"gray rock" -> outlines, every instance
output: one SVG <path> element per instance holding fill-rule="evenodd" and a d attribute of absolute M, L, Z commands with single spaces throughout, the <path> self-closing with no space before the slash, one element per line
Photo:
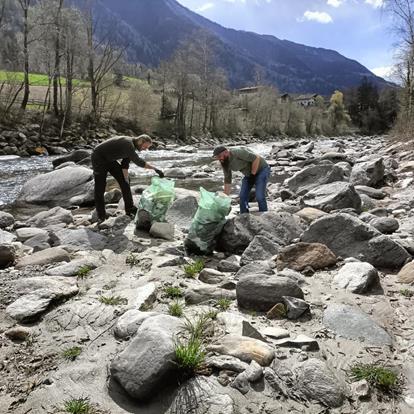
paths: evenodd
<path fill-rule="evenodd" d="M 281 246 L 278 243 L 274 242 L 266 237 L 258 235 L 259 236 L 255 236 L 249 245 L 244 252 L 241 257 L 240 264 L 243 266 L 251 262 L 268 260 L 278 253 Z"/>
<path fill-rule="evenodd" d="M 356 308 L 347 305 L 339 304 L 330 304 L 324 312 L 323 321 L 324 325 L 342 337 L 358 341 L 363 341 L 371 345 L 381 346 L 386 345 L 392 345 L 393 341 L 389 334 L 366 314 Z"/>
<path fill-rule="evenodd" d="M 249 386 L 249 382 L 245 373 L 246 372 L 241 372 L 243 373 L 238 374 L 231 384 L 230 383 L 231 387 L 236 389 L 241 392 L 240 393 L 244 395 L 247 394 L 250 388 Z"/>
<path fill-rule="evenodd" d="M 75 251 L 80 250 L 103 250 L 107 243 L 107 237 L 99 233 L 86 228 L 80 228 L 78 229 L 66 229 L 58 230 L 55 234 L 59 244 L 69 247 Z"/>
<path fill-rule="evenodd" d="M 55 267 L 46 270 L 45 274 L 52 276 L 66 276 L 64 277 L 76 276 L 79 270 L 83 268 L 87 267 L 92 270 L 98 267 L 100 263 L 99 259 L 93 258 L 83 258 L 81 259 L 73 260 L 72 262 L 68 263 Z"/>
<path fill-rule="evenodd" d="M 16 258 L 16 252 L 14 247 L 10 244 L 0 244 L 0 269 L 2 269 L 7 267 L 13 264 Z"/>
<path fill-rule="evenodd" d="M 318 187 L 308 192 L 301 200 L 302 207 L 312 207 L 326 212 L 330 212 L 333 210 L 338 210 L 348 208 L 352 208 L 359 212 L 361 208 L 361 199 L 360 197 L 351 184 L 344 182 L 333 182 L 335 183 L 326 184 Z"/>
<path fill-rule="evenodd" d="M 214 269 L 208 268 L 204 268 L 200 273 L 198 279 L 203 282 L 209 284 L 218 284 L 223 282 L 227 280 L 227 276 L 225 274 Z"/>
<path fill-rule="evenodd" d="M 235 293 L 226 289 L 221 289 L 217 287 L 209 285 L 203 286 L 196 286 L 188 288 L 185 293 L 185 300 L 187 304 L 197 304 L 211 300 L 216 300 L 224 298 L 233 300 L 236 296 Z"/>
<path fill-rule="evenodd" d="M 398 230 L 399 226 L 399 221 L 392 217 L 380 217 L 374 219 L 369 222 L 370 225 L 375 228 L 380 232 L 384 234 L 391 234 Z"/>
<path fill-rule="evenodd" d="M 53 208 L 39 213 L 27 220 L 27 224 L 35 227 L 42 228 L 52 227 L 52 226 L 64 224 L 69 224 L 73 223 L 73 217 L 71 211 L 63 208 L 59 206 Z"/>
<path fill-rule="evenodd" d="M 134 336 L 143 322 L 149 318 L 159 315 L 155 312 L 143 312 L 137 309 L 130 309 L 122 315 L 119 318 L 114 328 L 114 332 L 115 336 L 122 339 L 126 339 Z"/>
<path fill-rule="evenodd" d="M 181 229 L 189 229 L 191 225 L 192 220 L 196 212 L 198 207 L 198 203 L 196 198 L 192 196 L 189 196 L 175 200 L 167 212 L 166 217 L 167 222 L 172 223 Z"/>
<path fill-rule="evenodd" d="M 290 335 L 288 330 L 278 327 L 270 326 L 261 330 L 262 334 L 271 338 L 277 339 L 281 339 L 288 338 Z"/>
<path fill-rule="evenodd" d="M 3 230 L 0 230 L 0 244 L 9 244 L 15 241 L 16 241 L 17 237 L 13 234 Z"/>
<path fill-rule="evenodd" d="M 286 180 L 286 183 L 291 191 L 299 195 L 304 195 L 309 191 L 324 184 L 344 180 L 343 170 L 337 166 L 332 164 L 328 164 L 324 165 L 316 165 L 308 167 L 294 174 L 290 179 Z"/>
<path fill-rule="evenodd" d="M 315 400 L 329 407 L 340 407 L 343 403 L 346 397 L 347 391 L 343 382 L 336 377 L 326 366 L 323 362 L 314 358 L 312 358 L 296 366 L 293 370 L 296 376 L 296 387 L 311 400 Z"/>
<path fill-rule="evenodd" d="M 235 278 L 240 280 L 242 278 L 247 275 L 258 274 L 267 274 L 271 275 L 275 274 L 274 270 L 271 267 L 268 261 L 263 261 L 259 262 L 255 262 L 248 264 L 244 266 L 236 273 Z"/>
<path fill-rule="evenodd" d="M 13 225 L 15 221 L 13 215 L 10 214 L 2 211 L 0 211 L 0 229 L 5 229 L 3 228 L 9 227 Z"/>
<path fill-rule="evenodd" d="M 217 356 L 211 356 L 206 358 L 206 365 L 215 368 L 219 370 L 228 370 L 241 373 L 247 369 L 249 365 L 237 358 L 226 355 L 219 355 Z"/>
<path fill-rule="evenodd" d="M 364 194 L 371 198 L 376 199 L 381 199 L 385 198 L 387 194 L 384 191 L 370 187 L 361 185 L 356 185 L 355 187 L 356 191 L 360 194 Z"/>
<path fill-rule="evenodd" d="M 53 248 L 46 249 L 35 253 L 29 256 L 24 257 L 19 259 L 17 263 L 16 268 L 21 268 L 30 265 L 41 265 L 60 262 L 70 262 L 70 257 L 66 250 L 65 250 L 60 247 L 51 247 Z"/>
<path fill-rule="evenodd" d="M 237 285 L 236 290 L 238 304 L 243 308 L 248 309 L 262 311 L 267 311 L 273 307 L 274 305 L 283 301 L 283 296 L 291 296 L 303 299 L 303 293 L 301 289 L 292 279 L 274 275 L 257 274 L 253 275 L 247 275 L 242 278 Z"/>
<path fill-rule="evenodd" d="M 363 162 L 357 164 L 353 167 L 350 178 L 350 182 L 354 185 L 360 185 L 374 187 L 382 183 L 384 177 L 385 167 L 382 158 L 371 161 Z"/>
<path fill-rule="evenodd" d="M 339 271 L 335 276 L 333 280 L 339 287 L 344 288 L 354 293 L 365 293 L 373 284 L 379 280 L 378 273 L 377 271 L 371 264 L 362 262 L 354 262 L 352 263 L 346 263 Z"/>
<path fill-rule="evenodd" d="M 294 298 L 296 297 L 283 296 L 282 298 L 285 305 L 287 309 L 287 318 L 290 319 L 297 319 L 304 314 L 304 313 L 309 311 L 309 304 L 303 300 L 302 299 Z"/>
<path fill-rule="evenodd" d="M 48 204 L 59 203 L 59 205 L 71 205 L 69 200 L 73 197 L 85 194 L 90 186 L 89 183 L 93 177 L 93 171 L 84 167 L 77 166 L 75 167 L 68 167 L 43 174 L 38 175 L 28 180 L 23 186 L 20 193 L 17 198 L 16 204 Z"/>
<path fill-rule="evenodd" d="M 11 317 L 18 321 L 25 322 L 34 320 L 47 309 L 52 302 L 78 294 L 78 287 L 75 280 L 62 278 L 42 277 L 36 277 L 34 278 L 29 278 L 20 281 L 17 287 L 22 296 L 6 308 L 6 313 Z"/>
<path fill-rule="evenodd" d="M 400 268 L 410 256 L 404 248 L 387 236 L 381 234 L 377 230 L 361 221 L 357 218 L 345 213 L 338 213 L 326 216 L 314 221 L 306 231 L 301 235 L 301 240 L 308 243 L 317 242 L 327 245 L 337 256 L 346 257 L 354 257 L 367 262 L 376 267 L 389 268 Z"/>
<path fill-rule="evenodd" d="M 280 339 L 276 341 L 276 345 L 279 347 L 300 348 L 304 346 L 308 347 L 310 351 L 311 350 L 314 351 L 319 350 L 319 346 L 318 342 L 314 339 L 302 334 L 301 334 L 294 338 L 295 339 L 290 338 L 286 338 Z"/>
<path fill-rule="evenodd" d="M 221 260 L 216 268 L 220 271 L 225 272 L 238 272 L 240 268 L 240 258 L 235 256 L 230 256 L 229 258 Z"/>
<path fill-rule="evenodd" d="M 361 210 L 364 211 L 370 210 L 376 208 L 376 204 L 375 201 L 368 196 L 364 194 L 360 194 L 361 202 Z"/>
<path fill-rule="evenodd" d="M 179 331 L 181 324 L 180 320 L 171 316 L 165 315 L 158 315 L 150 318 L 143 322 L 134 338 L 123 352 L 120 353 L 112 362 L 110 366 L 110 372 L 112 377 L 117 380 L 120 384 L 130 396 L 139 400 L 147 400 L 160 390 L 167 382 L 173 378 L 176 367 L 173 361 L 175 360 L 174 345 L 174 337 Z"/>
<path fill-rule="evenodd" d="M 36 236 L 40 236 L 39 235 L 48 237 L 48 233 L 46 230 L 37 228 L 29 227 L 25 227 L 27 228 L 22 228 L 16 229 L 16 235 L 18 240 L 22 242 L 24 242 L 29 239 Z"/>
<path fill-rule="evenodd" d="M 287 277 L 291 279 L 300 286 L 301 286 L 307 283 L 306 277 L 304 275 L 297 271 L 291 269 L 285 268 L 285 269 L 278 271 L 277 274 L 279 276 Z"/>
<path fill-rule="evenodd" d="M 120 201 L 122 197 L 122 193 L 120 189 L 116 188 L 113 189 L 105 193 L 104 198 L 105 204 L 114 204 L 119 202 Z"/>
<path fill-rule="evenodd" d="M 168 223 L 154 222 L 151 226 L 149 232 L 152 237 L 159 238 L 167 240 L 174 240 L 174 225 L 170 223 Z"/>
<path fill-rule="evenodd" d="M 302 231 L 302 224 L 300 218 L 289 213 L 281 212 L 282 213 L 267 212 L 258 216 L 251 214 L 242 214 L 227 221 L 219 238 L 218 243 L 218 247 L 224 251 L 238 254 L 242 254 L 256 235 L 263 235 L 282 244 L 286 244 L 298 237 Z"/>

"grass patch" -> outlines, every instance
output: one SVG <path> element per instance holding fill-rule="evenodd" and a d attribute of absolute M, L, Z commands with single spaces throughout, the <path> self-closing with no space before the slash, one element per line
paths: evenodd
<path fill-rule="evenodd" d="M 78 279 L 85 279 L 89 274 L 92 270 L 89 266 L 85 265 L 84 265 L 77 271 L 76 275 Z"/>
<path fill-rule="evenodd" d="M 124 305 L 128 304 L 128 300 L 127 299 L 120 296 L 100 296 L 99 299 L 100 302 L 106 305 L 116 306 L 117 305 Z"/>
<path fill-rule="evenodd" d="M 185 265 L 184 268 L 185 276 L 195 278 L 195 276 L 203 270 L 205 266 L 204 260 L 200 259 L 197 259 L 194 263 Z"/>
<path fill-rule="evenodd" d="M 173 299 L 177 298 L 181 298 L 183 295 L 183 290 L 178 287 L 170 286 L 166 286 L 168 287 L 164 287 L 164 292 L 167 296 L 168 297 Z"/>
<path fill-rule="evenodd" d="M 64 402 L 64 408 L 65 412 L 73 414 L 91 414 L 95 413 L 90 403 L 90 401 L 88 397 L 83 397 L 85 398 L 71 399 Z"/>
<path fill-rule="evenodd" d="M 0 82 L 7 82 L 20 83 L 24 81 L 24 72 L 16 72 L 0 71 Z M 32 86 L 49 86 L 49 79 L 47 75 L 43 74 L 29 73 L 29 84 Z M 80 86 L 85 87 L 89 86 L 89 82 L 81 80 L 75 79 L 73 81 L 73 86 Z M 66 78 L 62 77 L 60 79 L 62 86 L 66 86 Z"/>
<path fill-rule="evenodd" d="M 395 372 L 390 369 L 374 364 L 357 364 L 351 368 L 350 375 L 355 381 L 366 379 L 371 385 L 383 392 L 388 393 L 395 393 L 399 391 L 399 385 L 398 376 Z"/>
<path fill-rule="evenodd" d="M 178 317 L 182 317 L 184 312 L 183 311 L 183 306 L 178 302 L 174 302 L 169 305 L 169 314 L 172 316 Z"/>
<path fill-rule="evenodd" d="M 400 292 L 401 295 L 405 297 L 410 298 L 414 296 L 414 292 L 408 289 L 401 289 Z"/>
<path fill-rule="evenodd" d="M 188 374 L 193 374 L 201 367 L 205 360 L 205 353 L 203 345 L 201 341 L 197 339 L 192 339 L 185 343 L 177 342 L 175 348 L 175 356 L 176 362 L 180 370 L 181 370 Z"/>
<path fill-rule="evenodd" d="M 126 258 L 125 263 L 131 267 L 133 267 L 139 264 L 140 263 L 140 259 L 135 256 L 134 254 L 130 253 Z"/>
<path fill-rule="evenodd" d="M 216 305 L 221 311 L 223 311 L 228 310 L 232 302 L 230 299 L 226 298 L 221 298 L 217 300 Z"/>
<path fill-rule="evenodd" d="M 80 347 L 75 346 L 64 350 L 62 353 L 63 358 L 70 361 L 73 361 L 81 354 L 82 350 Z"/>

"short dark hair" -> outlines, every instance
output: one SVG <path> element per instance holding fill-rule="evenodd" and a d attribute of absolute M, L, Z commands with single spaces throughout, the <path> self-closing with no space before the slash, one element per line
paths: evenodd
<path fill-rule="evenodd" d="M 222 153 L 223 152 L 227 150 L 227 148 L 223 146 L 218 146 L 214 149 L 213 153 L 213 157 L 215 157 Z"/>

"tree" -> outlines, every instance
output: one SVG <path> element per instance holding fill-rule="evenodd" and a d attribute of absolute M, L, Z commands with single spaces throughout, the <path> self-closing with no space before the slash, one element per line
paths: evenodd
<path fill-rule="evenodd" d="M 330 101 L 330 105 L 328 109 L 328 117 L 330 124 L 331 129 L 332 127 L 332 132 L 336 134 L 345 132 L 346 129 L 351 121 L 349 116 L 345 109 L 343 101 L 343 94 L 339 91 L 335 91 L 333 95 L 331 96 Z"/>

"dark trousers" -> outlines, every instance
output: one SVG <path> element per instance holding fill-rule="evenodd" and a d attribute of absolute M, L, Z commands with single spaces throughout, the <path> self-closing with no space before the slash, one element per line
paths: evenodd
<path fill-rule="evenodd" d="M 95 205 L 98 217 L 98 219 L 105 220 L 106 216 L 104 196 L 106 187 L 106 180 L 108 172 L 115 178 L 119 185 L 123 196 L 126 214 L 130 213 L 133 208 L 133 200 L 129 183 L 125 179 L 123 174 L 121 165 L 116 161 L 107 161 L 93 154 L 92 155 L 92 163 L 94 175 L 94 189 Z"/>
<path fill-rule="evenodd" d="M 266 197 L 266 188 L 270 175 L 270 167 L 267 166 L 261 169 L 256 175 L 255 182 L 251 182 L 248 177 L 245 176 L 242 180 L 242 183 L 240 193 L 240 213 L 249 213 L 249 195 L 251 190 L 255 185 L 256 189 L 256 199 L 258 203 L 260 213 L 261 212 L 268 211 Z"/>

